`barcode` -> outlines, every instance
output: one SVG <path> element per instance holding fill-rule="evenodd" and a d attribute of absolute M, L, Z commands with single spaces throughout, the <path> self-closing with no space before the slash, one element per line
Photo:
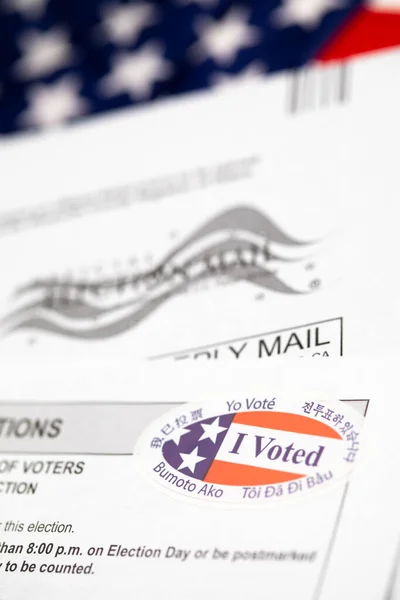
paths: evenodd
<path fill-rule="evenodd" d="M 347 103 L 350 99 L 350 69 L 348 63 L 342 63 L 338 65 L 326 67 L 313 67 L 304 69 L 300 69 L 290 74 L 288 79 L 286 111 L 292 114 L 296 114 L 300 112 L 318 109 Z"/>

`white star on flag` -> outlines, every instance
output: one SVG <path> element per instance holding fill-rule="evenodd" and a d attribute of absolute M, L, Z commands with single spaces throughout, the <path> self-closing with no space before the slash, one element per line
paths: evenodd
<path fill-rule="evenodd" d="M 170 440 L 174 441 L 177 446 L 179 446 L 180 441 L 181 437 L 191 432 L 190 431 L 184 428 L 182 429 L 175 429 L 173 433 L 168 437 L 168 441 Z"/>
<path fill-rule="evenodd" d="M 238 73 L 227 73 L 221 72 L 217 73 L 212 76 L 212 85 L 220 89 L 227 89 L 236 88 L 255 83 L 260 81 L 266 73 L 266 67 L 261 61 L 257 62 L 255 61 Z"/>
<path fill-rule="evenodd" d="M 71 63 L 74 55 L 72 47 L 69 42 L 66 33 L 60 29 L 55 28 L 46 32 L 31 31 L 22 36 L 19 43 L 24 55 L 14 65 L 13 69 L 17 76 L 22 79 L 28 79 L 42 77 L 50 74 L 62 67 L 64 67 Z"/>
<path fill-rule="evenodd" d="M 43 13 L 48 2 L 48 0 L 4 0 L 4 8 L 10 12 L 17 12 L 24 15 L 27 18 L 35 19 L 40 17 Z"/>
<path fill-rule="evenodd" d="M 146 3 L 131 4 L 122 5 L 106 5 L 103 9 L 102 13 L 103 17 L 103 22 L 100 27 L 102 32 L 104 32 L 108 39 L 117 45 L 130 44 L 135 44 L 139 37 L 141 32 L 147 27 L 153 25 L 157 20 L 158 12 L 154 4 Z"/>
<path fill-rule="evenodd" d="M 190 48 L 189 52 L 195 62 L 201 62 L 209 58 L 214 59 L 217 63 L 228 66 L 233 64 L 240 50 L 246 48 L 254 46 L 261 41 L 261 34 L 258 28 L 248 25 L 249 13 L 246 9 L 238 8 L 232 8 L 224 18 L 216 20 L 208 17 L 204 17 L 198 20 L 196 28 L 199 38 L 197 42 Z"/>
<path fill-rule="evenodd" d="M 218 435 L 222 432 L 228 428 L 219 426 L 219 419 L 217 418 L 210 424 L 201 424 L 203 431 L 203 435 L 199 438 L 199 442 L 200 440 L 210 439 L 215 445 Z"/>
<path fill-rule="evenodd" d="M 204 457 L 198 456 L 198 448 L 196 447 L 190 454 L 184 453 L 180 453 L 180 457 L 182 458 L 182 462 L 178 469 L 182 470 L 187 467 L 193 474 L 198 463 L 207 459 Z"/>
<path fill-rule="evenodd" d="M 286 27 L 294 25 L 298 25 L 306 29 L 311 29 L 317 27 L 326 13 L 334 9 L 339 9 L 345 6 L 347 0 L 283 0 L 283 5 L 275 10 L 272 14 L 273 21 L 277 26 Z"/>
<path fill-rule="evenodd" d="M 29 106 L 22 114 L 20 118 L 22 123 L 29 126 L 53 126 L 62 123 L 68 119 L 81 115 L 87 110 L 87 101 L 83 99 L 79 96 L 79 89 L 80 85 L 77 79 L 72 76 L 67 76 L 52 84 L 44 85 L 40 84 L 31 86 L 27 93 Z"/>
<path fill-rule="evenodd" d="M 155 82 L 167 79 L 171 75 L 172 69 L 171 64 L 163 59 L 161 49 L 154 43 L 150 42 L 135 52 L 122 52 L 116 55 L 112 60 L 113 64 L 111 71 L 100 83 L 100 89 L 105 95 L 110 96 L 116 95 L 122 93 L 127 93 L 134 99 L 145 99 L 150 96 Z"/>

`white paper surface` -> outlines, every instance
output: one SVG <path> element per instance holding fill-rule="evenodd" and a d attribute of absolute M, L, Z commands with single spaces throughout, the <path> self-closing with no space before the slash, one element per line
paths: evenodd
<path fill-rule="evenodd" d="M 398 92 L 392 82 L 400 54 L 396 51 L 348 64 L 349 101 L 335 102 L 337 66 L 301 73 L 297 115 L 285 113 L 292 90 L 287 74 L 256 85 L 211 96 L 204 94 L 72 128 L 67 132 L 7 144 L 0 150 L 2 203 L 1 211 L 0 354 L 36 361 L 49 358 L 89 360 L 119 354 L 136 359 L 263 359 L 275 356 L 352 356 L 397 351 L 399 335 L 397 259 L 398 213 L 397 153 L 393 145 L 399 127 L 397 118 Z M 332 100 L 322 107 L 319 92 L 333 84 Z"/>
<path fill-rule="evenodd" d="M 283 362 L 271 361 L 269 369 L 242 364 L 233 371 L 223 366 L 165 365 L 135 373 L 122 366 L 102 367 L 101 385 L 97 368 L 82 370 L 81 378 L 63 383 L 53 363 L 46 373 L 31 369 L 20 382 L 11 366 L 1 384 L 1 417 L 1 463 L 0 588 L 2 597 L 20 600 L 27 598 L 108 598 L 112 593 L 122 599 L 137 596 L 145 600 L 164 595 L 178 599 L 220 595 L 235 599 L 247 594 L 277 599 L 322 600 L 361 597 L 365 600 L 393 598 L 393 572 L 399 536 L 397 467 L 399 458 L 397 439 L 398 403 L 392 401 L 397 392 L 396 360 L 359 361 L 350 360 Z M 217 402 L 223 399 L 258 397 L 260 392 L 267 397 L 274 396 L 281 409 L 287 397 L 340 399 L 354 415 L 367 412 L 362 429 L 359 459 L 351 476 L 336 485 L 282 502 L 254 507 L 250 502 L 237 508 L 218 507 L 169 494 L 148 479 L 134 450 L 138 437 L 151 422 L 180 403 L 184 413 L 187 401 Z M 39 421 L 51 435 L 22 434 L 23 422 Z M 159 555 L 143 557 L 144 549 L 160 550 Z M 20 435 L 6 434 L 12 420 Z M 135 556 L 123 555 L 122 548 L 135 548 Z M 48 573 L 52 570 L 71 568 L 71 573 Z M 49 525 L 47 533 L 40 524 Z"/>

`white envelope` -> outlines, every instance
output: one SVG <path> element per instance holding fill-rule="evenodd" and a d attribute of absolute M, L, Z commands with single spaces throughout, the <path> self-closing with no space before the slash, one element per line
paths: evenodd
<path fill-rule="evenodd" d="M 267 359 L 275 356 L 330 357 L 396 352 L 400 333 L 398 310 L 397 246 L 399 213 L 396 140 L 399 133 L 398 112 L 399 92 L 394 75 L 398 69 L 397 50 L 339 65 L 316 67 L 289 77 L 286 73 L 239 89 L 199 95 L 93 121 L 63 132 L 6 143 L 0 151 L 2 205 L 0 215 L 0 355 L 40 361 L 51 357 L 66 361 L 75 356 L 85 361 L 119 354 L 141 360 L 174 360 Z"/>
<path fill-rule="evenodd" d="M 110 597 L 152 599 L 162 594 L 179 599 L 224 596 L 237 600 L 247 594 L 277 599 L 322 600 L 361 597 L 366 600 L 394 598 L 398 567 L 399 518 L 398 447 L 397 359 L 270 362 L 268 371 L 259 365 L 239 364 L 234 371 L 227 365 L 161 365 L 134 370 L 128 365 L 103 365 L 99 376 L 98 365 L 81 370 L 81 377 L 66 381 L 54 362 L 46 369 L 29 371 L 21 381 L 11 365 L 1 383 L 0 424 L 0 589 L 2 597 L 19 599 Z M 213 445 L 218 449 L 205 476 L 197 470 Z M 175 445 L 183 461 L 175 464 L 168 453 Z M 226 467 L 213 478 L 209 475 L 222 459 Z M 162 449 L 156 445 L 162 425 L 165 431 Z M 288 448 L 286 458 L 276 450 L 280 443 Z M 194 450 L 188 451 L 192 434 L 197 436 Z M 252 436 L 259 448 L 256 464 Z M 319 456 L 301 453 L 305 446 Z M 262 476 L 254 486 L 247 478 Z M 275 450 L 266 444 L 272 435 Z M 241 452 L 247 442 L 250 454 Z M 237 478 L 227 483 L 229 473 Z"/>

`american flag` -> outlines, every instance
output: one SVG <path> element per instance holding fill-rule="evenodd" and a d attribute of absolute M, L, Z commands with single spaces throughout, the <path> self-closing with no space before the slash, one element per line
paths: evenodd
<path fill-rule="evenodd" d="M 227 84 L 242 85 L 248 81 L 284 70 L 296 70 L 306 64 L 321 60 L 344 60 L 354 55 L 400 45 L 400 15 L 399 0 L 377 0 L 373 3 L 361 0 L 135 0 L 0 0 L 0 135 L 56 126 L 120 108 Z"/>

